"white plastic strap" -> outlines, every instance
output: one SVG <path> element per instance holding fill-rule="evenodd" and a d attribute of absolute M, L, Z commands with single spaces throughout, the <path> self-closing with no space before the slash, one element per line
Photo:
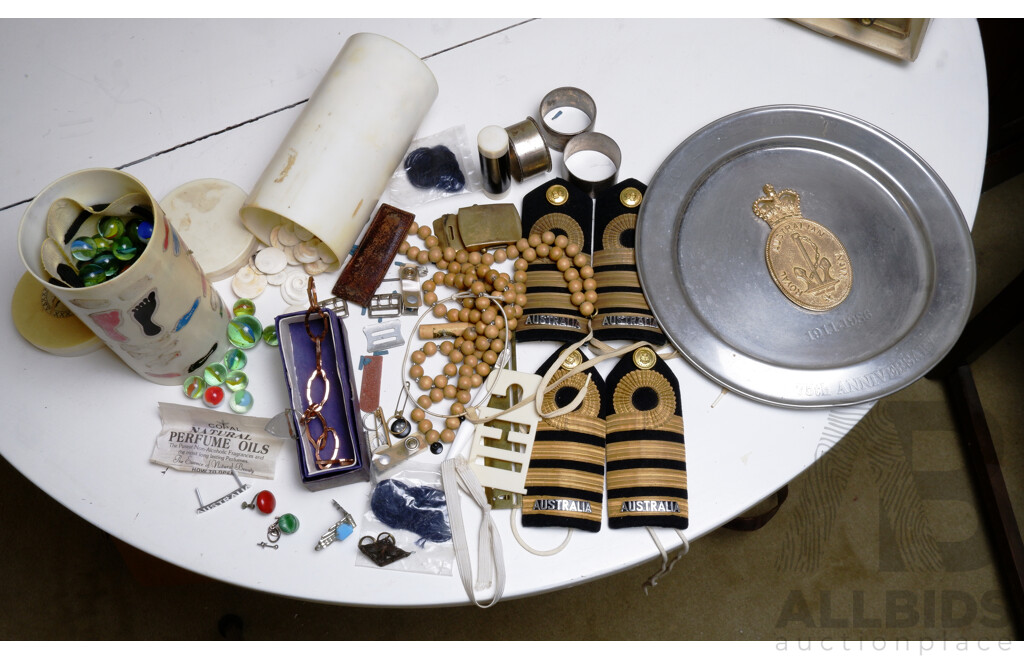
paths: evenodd
<path fill-rule="evenodd" d="M 505 573 L 501 539 L 491 513 L 491 507 L 487 500 L 484 490 L 465 458 L 459 456 L 442 462 L 441 477 L 447 503 L 457 565 L 465 590 L 475 605 L 482 608 L 491 607 L 501 599 L 505 584 Z M 476 585 L 473 584 L 472 568 L 461 509 L 460 486 L 472 497 L 483 513 L 478 540 L 478 577 Z M 476 590 L 489 588 L 493 577 L 494 590 L 490 601 L 482 603 L 476 598 Z"/>

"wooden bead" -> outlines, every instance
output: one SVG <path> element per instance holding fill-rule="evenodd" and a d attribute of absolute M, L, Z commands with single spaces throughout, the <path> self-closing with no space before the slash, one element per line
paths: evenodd
<path fill-rule="evenodd" d="M 505 346 L 505 341 L 500 338 L 495 338 L 491 343 L 490 347 L 495 353 L 500 354 L 504 350 Z"/>
<path fill-rule="evenodd" d="M 399 248 L 399 253 L 403 255 L 407 254 L 410 247 L 409 241 L 401 241 Z"/>
<path fill-rule="evenodd" d="M 469 257 L 469 253 L 463 249 L 456 250 L 455 261 L 459 263 L 466 263 Z"/>
<path fill-rule="evenodd" d="M 471 378 L 471 383 L 473 387 L 477 387 L 481 386 L 483 382 L 483 378 L 478 374 L 474 374 Z"/>
<path fill-rule="evenodd" d="M 597 291 L 591 290 L 585 292 L 585 297 L 586 301 L 592 304 L 596 304 L 598 297 Z"/>
<path fill-rule="evenodd" d="M 427 235 L 429 236 L 424 237 L 424 241 L 427 248 L 431 249 L 439 246 L 439 239 L 432 234 Z"/>
<path fill-rule="evenodd" d="M 406 252 L 406 256 L 411 260 L 415 260 L 420 252 L 420 248 L 416 246 L 410 246 Z"/>
<path fill-rule="evenodd" d="M 594 305 L 589 302 L 584 302 L 579 308 L 580 313 L 585 317 L 591 316 L 594 312 Z"/>
<path fill-rule="evenodd" d="M 596 290 L 597 286 L 597 281 L 593 278 L 587 278 L 583 280 L 583 286 L 584 290 L 589 291 Z"/>
<path fill-rule="evenodd" d="M 485 252 L 481 254 L 481 264 L 488 266 L 492 265 L 495 261 L 495 258 L 493 254 Z"/>
<path fill-rule="evenodd" d="M 580 278 L 581 277 L 585 279 L 594 277 L 594 271 L 591 265 L 586 265 L 579 269 Z"/>
<path fill-rule="evenodd" d="M 422 350 L 427 357 L 435 355 L 438 351 L 438 347 L 436 343 L 431 341 L 432 342 L 427 342 L 423 345 Z"/>
<path fill-rule="evenodd" d="M 433 247 L 429 247 L 428 253 L 428 257 L 431 262 L 437 264 L 442 258 L 442 251 L 436 244 L 436 238 L 432 236 L 429 238 L 434 238 L 435 244 Z"/>
<path fill-rule="evenodd" d="M 436 376 L 433 380 L 433 385 L 438 388 L 444 388 L 448 383 L 448 379 L 445 375 L 441 374 Z"/>
<path fill-rule="evenodd" d="M 457 388 L 461 390 L 467 390 L 471 389 L 472 385 L 471 377 L 472 373 L 468 375 L 464 376 L 460 376 L 457 382 Z"/>
<path fill-rule="evenodd" d="M 442 369 L 442 373 L 446 376 L 450 378 L 456 376 L 458 372 L 458 366 L 453 362 L 448 362 Z"/>
<path fill-rule="evenodd" d="M 573 258 L 580 253 L 581 247 L 575 243 L 571 243 L 566 245 L 563 249 L 567 257 Z"/>
<path fill-rule="evenodd" d="M 433 425 L 430 420 L 424 419 L 417 424 L 417 427 L 420 432 L 426 434 L 432 429 Z"/>
<path fill-rule="evenodd" d="M 449 444 L 453 442 L 456 436 L 455 431 L 449 428 L 445 428 L 439 435 L 440 441 L 444 443 Z"/>
<path fill-rule="evenodd" d="M 468 263 L 475 266 L 481 264 L 481 253 L 473 251 L 468 254 Z"/>
<path fill-rule="evenodd" d="M 555 235 L 553 231 L 548 230 L 541 233 L 541 239 L 543 243 L 549 246 L 553 245 L 555 240 Z"/>
<path fill-rule="evenodd" d="M 426 305 L 432 305 L 437 302 L 438 298 L 437 294 L 432 291 L 428 291 L 423 294 L 423 303 Z"/>
<path fill-rule="evenodd" d="M 414 222 L 410 224 L 408 231 L 408 235 L 412 236 L 413 235 L 417 235 L 418 230 L 420 226 L 416 223 Z"/>
<path fill-rule="evenodd" d="M 443 400 L 444 396 L 443 391 L 444 390 L 436 388 L 431 389 L 429 393 L 429 398 L 433 403 L 437 403 Z"/>
<path fill-rule="evenodd" d="M 528 263 L 525 258 L 521 257 L 515 261 L 514 266 L 515 270 L 518 271 L 514 277 L 516 277 L 520 274 L 525 276 L 525 272 L 528 267 Z"/>
<path fill-rule="evenodd" d="M 418 378 L 418 385 L 421 390 L 426 391 L 430 389 L 433 385 L 433 380 L 427 375 L 423 375 Z"/>
<path fill-rule="evenodd" d="M 429 408 L 432 403 L 428 395 L 424 394 L 417 398 L 417 402 L 420 408 Z"/>
<path fill-rule="evenodd" d="M 555 246 L 556 246 L 564 250 L 568 246 L 569 242 L 568 237 L 564 235 L 558 235 L 555 239 Z"/>
<path fill-rule="evenodd" d="M 468 389 L 464 389 L 459 391 L 456 398 L 460 403 L 467 404 L 473 399 L 471 393 Z"/>
<path fill-rule="evenodd" d="M 447 311 L 446 317 L 449 322 L 459 322 L 459 316 L 460 310 L 452 308 Z"/>
<path fill-rule="evenodd" d="M 425 419 L 426 414 L 423 409 L 418 408 L 414 408 L 410 413 L 410 417 L 412 421 L 417 423 Z"/>
<path fill-rule="evenodd" d="M 527 249 L 522 251 L 522 257 L 526 262 L 530 263 L 536 260 L 538 255 L 534 247 L 528 247 Z"/>
<path fill-rule="evenodd" d="M 578 291 L 571 294 L 570 299 L 571 304 L 578 307 L 583 303 L 587 301 L 584 294 L 582 291 Z"/>
<path fill-rule="evenodd" d="M 570 294 L 578 292 L 583 290 L 583 280 L 577 278 L 568 282 L 567 283 L 567 287 Z"/>
<path fill-rule="evenodd" d="M 498 248 L 494 253 L 493 259 L 495 263 L 504 263 L 508 259 L 508 255 L 506 249 Z"/>
<path fill-rule="evenodd" d="M 550 252 L 550 247 L 547 243 L 542 243 L 535 248 L 536 255 L 540 258 L 547 258 Z"/>
<path fill-rule="evenodd" d="M 441 437 L 441 433 L 436 430 L 432 429 L 425 434 L 425 439 L 428 444 L 432 444 L 439 441 Z"/>
<path fill-rule="evenodd" d="M 506 249 L 506 254 L 509 259 L 515 261 L 520 255 L 521 249 L 516 245 L 509 245 Z"/>
<path fill-rule="evenodd" d="M 449 359 L 453 364 L 457 364 L 461 362 L 464 358 L 464 353 L 458 349 L 454 349 L 449 355 Z"/>
<path fill-rule="evenodd" d="M 458 318 L 459 322 L 469 322 L 469 317 L 470 311 L 468 308 L 464 308 L 459 311 Z"/>
<path fill-rule="evenodd" d="M 425 361 L 426 357 L 425 351 L 417 350 L 412 352 L 410 357 L 411 361 L 415 364 L 421 364 Z"/>
<path fill-rule="evenodd" d="M 422 239 L 426 239 L 432 233 L 430 225 L 423 225 L 419 227 L 418 226 L 416 234 Z"/>
<path fill-rule="evenodd" d="M 462 403 L 456 402 L 451 404 L 450 409 L 450 414 L 462 416 L 465 412 L 465 407 Z"/>
<path fill-rule="evenodd" d="M 570 258 L 563 256 L 556 261 L 556 266 L 558 270 L 564 273 L 569 270 L 573 267 L 573 262 Z"/>
<path fill-rule="evenodd" d="M 445 428 L 452 430 L 457 430 L 461 424 L 461 420 L 457 418 L 449 418 L 445 420 Z M 469 394 L 468 391 L 464 393 Z"/>
<path fill-rule="evenodd" d="M 412 379 L 417 380 L 424 375 L 424 370 L 422 366 L 418 365 L 414 365 L 409 369 L 409 374 Z"/>
<path fill-rule="evenodd" d="M 527 238 L 528 246 L 529 247 L 535 248 L 541 244 L 542 240 L 540 234 L 533 233 Z M 526 252 L 522 248 L 521 251 Z"/>
<path fill-rule="evenodd" d="M 423 265 L 430 263 L 430 256 L 428 251 L 422 250 L 417 254 L 416 261 L 418 264 Z"/>
<path fill-rule="evenodd" d="M 443 304 L 438 304 L 433 307 L 432 312 L 434 317 L 439 318 L 445 318 L 447 311 L 447 307 Z"/>
<path fill-rule="evenodd" d="M 446 356 L 449 355 L 454 348 L 454 343 L 448 340 L 444 340 L 439 347 L 441 353 Z"/>
<path fill-rule="evenodd" d="M 588 261 L 587 255 L 581 252 L 573 257 L 573 263 L 576 268 L 581 268 L 587 265 Z"/>
<path fill-rule="evenodd" d="M 569 282 L 580 279 L 581 275 L 577 269 L 573 268 L 570 268 L 563 272 L 563 279 L 567 282 Z"/>

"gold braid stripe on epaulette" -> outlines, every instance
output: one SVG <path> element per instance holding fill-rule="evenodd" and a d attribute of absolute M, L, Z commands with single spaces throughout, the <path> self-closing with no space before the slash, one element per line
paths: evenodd
<path fill-rule="evenodd" d="M 578 308 L 571 304 L 570 294 L 564 292 L 560 293 L 556 292 L 550 293 L 528 293 L 528 305 L 524 314 L 528 315 L 531 309 L 554 308 L 563 308 L 567 310 L 571 310 L 577 313 L 572 315 L 578 317 Z"/>
<path fill-rule="evenodd" d="M 649 308 L 646 299 L 642 293 L 624 292 L 599 292 L 599 305 L 601 309 L 623 308 L 633 310 L 636 314 L 650 315 Z"/>
<path fill-rule="evenodd" d="M 538 425 L 538 433 L 545 431 L 571 431 L 602 438 L 605 434 L 605 422 L 599 418 L 573 413 L 567 414 L 541 421 Z"/>
<path fill-rule="evenodd" d="M 599 269 L 605 266 L 618 265 L 635 265 L 635 252 L 633 249 L 621 248 L 612 248 L 595 251 L 593 257 L 593 261 L 596 272 L 601 272 Z"/>
<path fill-rule="evenodd" d="M 664 468 L 633 468 L 635 469 L 609 470 L 607 474 L 607 486 L 609 491 L 628 488 L 664 488 L 687 489 L 686 471 Z"/>
<path fill-rule="evenodd" d="M 527 475 L 526 484 L 527 488 L 540 486 L 545 487 L 559 486 L 579 489 L 599 493 L 604 490 L 604 475 L 566 468 L 539 468 L 531 465 Z"/>
<path fill-rule="evenodd" d="M 609 518 L 633 516 L 654 516 L 658 515 L 669 516 L 677 516 L 688 517 L 688 504 L 687 500 L 682 498 L 657 496 L 656 498 L 648 497 L 610 498 L 608 502 Z M 660 502 L 675 502 L 678 506 L 679 512 L 626 511 L 622 511 L 623 503 L 630 501 L 649 501 L 655 499 Z"/>
<path fill-rule="evenodd" d="M 621 271 L 623 270 L 613 270 L 609 271 L 601 271 L 595 272 L 595 279 L 597 282 L 597 287 L 599 291 L 603 288 L 614 287 L 628 287 L 640 290 L 641 288 L 637 271 L 633 270 Z"/>
<path fill-rule="evenodd" d="M 531 461 L 535 461 L 549 459 L 577 461 L 603 467 L 605 462 L 605 451 L 604 447 L 569 441 L 543 440 L 537 440 L 534 445 L 531 454 Z"/>
<path fill-rule="evenodd" d="M 566 291 L 566 283 L 562 272 L 556 269 L 552 270 L 544 270 L 530 271 L 528 276 L 527 291 L 529 296 L 529 290 L 544 287 L 553 287 L 558 289 L 563 292 Z M 566 297 L 570 294 L 565 293 Z"/>
<path fill-rule="evenodd" d="M 682 441 L 676 442 L 657 440 L 634 440 L 630 441 L 614 442 L 607 445 L 607 459 L 608 463 L 615 461 L 637 459 L 667 460 L 685 462 L 686 458 L 685 445 Z M 536 458 L 536 448 L 531 455 Z"/>
<path fill-rule="evenodd" d="M 613 433 L 622 432 L 642 432 L 642 428 L 649 428 L 653 430 L 674 432 L 680 434 L 684 434 L 684 425 L 682 417 L 677 415 L 667 416 L 657 427 L 641 426 L 641 420 L 646 419 L 645 412 L 615 414 L 610 415 L 605 422 L 606 434 L 610 437 Z"/>
<path fill-rule="evenodd" d="M 563 510 L 534 510 L 534 505 L 537 500 L 568 499 L 579 501 L 575 498 L 563 498 L 548 496 L 533 496 L 527 495 L 523 497 L 523 514 L 527 516 L 539 516 L 548 515 L 567 518 L 572 518 L 588 520 L 596 520 L 600 521 L 603 513 L 603 505 L 600 496 L 594 501 L 587 500 L 591 508 L 591 512 Z"/>

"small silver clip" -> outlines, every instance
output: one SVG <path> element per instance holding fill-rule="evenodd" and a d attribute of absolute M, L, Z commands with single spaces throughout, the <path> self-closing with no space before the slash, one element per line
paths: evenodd
<path fill-rule="evenodd" d="M 401 322 L 397 319 L 386 322 L 373 324 L 364 327 L 363 330 L 367 340 L 367 352 L 371 353 L 404 345 L 404 339 L 402 335 Z"/>

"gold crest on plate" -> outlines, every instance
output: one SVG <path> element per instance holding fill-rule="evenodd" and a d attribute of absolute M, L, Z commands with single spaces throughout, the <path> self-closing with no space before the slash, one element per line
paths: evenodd
<path fill-rule="evenodd" d="M 772 228 L 765 247 L 766 264 L 773 281 L 787 298 L 800 307 L 813 311 L 825 311 L 833 309 L 845 300 L 852 288 L 852 269 L 848 253 L 837 237 L 824 226 L 801 216 L 799 195 L 793 190 L 785 189 L 777 192 L 771 184 L 763 186 L 764 195 L 753 203 L 753 212 Z"/>

